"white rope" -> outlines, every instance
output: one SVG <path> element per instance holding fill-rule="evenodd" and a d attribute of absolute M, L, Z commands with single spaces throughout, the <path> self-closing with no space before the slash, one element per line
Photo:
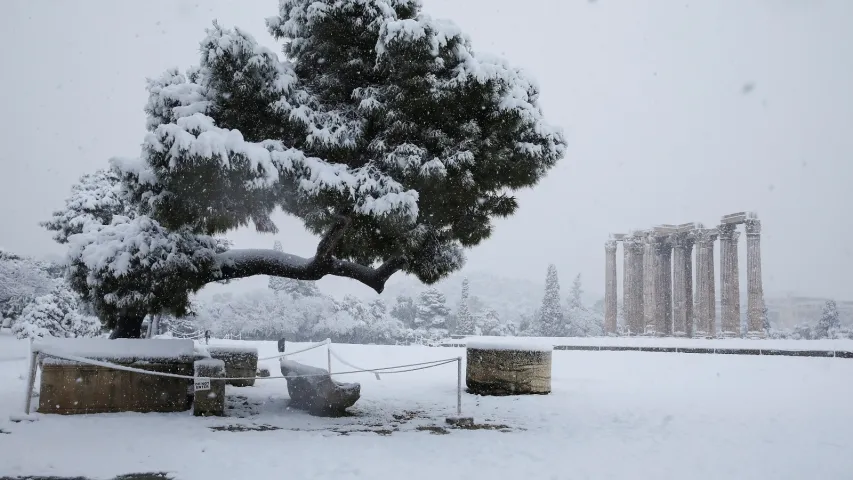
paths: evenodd
<path fill-rule="evenodd" d="M 329 353 L 336 359 L 341 363 L 351 368 L 361 370 L 366 370 L 361 367 L 359 367 L 348 362 L 342 358 L 333 350 L 329 346 Z M 373 372 L 377 380 L 382 380 L 377 372 Z"/>
<path fill-rule="evenodd" d="M 300 353 L 332 343 L 330 339 L 326 339 L 311 346 L 295 351 L 285 353 L 281 353 L 273 356 L 261 358 L 257 359 L 260 361 L 264 361 L 268 360 L 277 359 L 283 357 Z"/>
<path fill-rule="evenodd" d="M 65 360 L 107 368 L 135 373 L 145 374 L 191 380 L 195 377 L 164 372 L 153 372 L 141 369 L 119 365 L 64 353 L 42 348 L 39 353 L 46 356 Z"/>
<path fill-rule="evenodd" d="M 367 372 L 396 373 L 402 373 L 435 367 L 457 361 L 457 358 L 448 359 L 372 369 L 362 369 L 342 372 L 296 375 L 291 375 L 279 377 L 216 377 L 212 380 L 225 381 L 248 380 L 269 380 L 276 379 L 299 378 L 351 374 Z M 198 377 L 162 372 L 155 372 L 101 361 L 50 350 L 43 350 L 39 354 L 47 356 L 75 362 L 135 373 L 191 380 L 204 377 Z M 410 367 L 421 367 L 407 370 L 391 371 L 386 370 L 406 369 Z"/>

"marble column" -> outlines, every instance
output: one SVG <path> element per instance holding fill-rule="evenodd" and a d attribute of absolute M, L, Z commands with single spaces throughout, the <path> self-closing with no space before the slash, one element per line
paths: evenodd
<path fill-rule="evenodd" d="M 631 321 L 632 317 L 630 312 L 632 299 L 634 292 L 632 275 L 633 271 L 632 249 L 628 247 L 631 241 L 630 237 L 623 238 L 623 294 L 622 298 L 624 326 L 629 335 L 633 333 L 631 329 Z"/>
<path fill-rule="evenodd" d="M 658 238 L 655 246 L 656 254 L 656 305 L 655 334 L 658 336 L 672 336 L 672 266 L 671 259 L 672 247 L 665 238 Z"/>
<path fill-rule="evenodd" d="M 615 335 L 617 328 L 617 276 L 616 259 L 617 241 L 611 240 L 605 243 L 606 262 L 605 283 L 605 316 L 604 320 L 605 334 L 610 335 Z"/>
<path fill-rule="evenodd" d="M 737 330 L 739 336 L 742 331 L 741 324 L 741 305 L 740 298 L 739 273 L 738 240 L 739 242 L 740 232 L 734 231 L 732 237 L 732 254 L 734 258 L 731 268 L 732 272 L 730 277 L 731 287 L 733 293 L 730 299 Z"/>
<path fill-rule="evenodd" d="M 745 227 L 747 239 L 747 284 L 748 302 L 747 306 L 748 328 L 748 336 L 761 338 L 766 335 L 763 327 L 764 313 L 764 303 L 762 279 L 760 244 L 761 222 L 756 218 L 750 218 L 745 223 Z"/>
<path fill-rule="evenodd" d="M 633 272 L 634 289 L 635 293 L 633 297 L 632 309 L 633 311 L 633 331 L 638 335 L 643 333 L 644 293 L 644 277 L 645 272 L 644 263 L 644 244 L 636 239 L 632 246 L 634 250 L 633 255 Z"/>
<path fill-rule="evenodd" d="M 704 245 L 704 240 L 700 233 L 696 239 L 696 252 L 695 259 L 696 283 L 694 301 L 693 321 L 695 328 L 695 337 L 700 338 L 707 336 L 706 311 L 706 304 L 705 306 L 706 297 L 705 293 L 706 289 L 705 284 L 707 276 L 705 275 L 706 263 L 705 258 L 707 250 Z"/>
<path fill-rule="evenodd" d="M 644 244 L 642 238 L 631 236 L 623 239 L 623 249 L 626 260 L 625 267 L 626 271 L 625 278 L 623 305 L 626 326 L 630 335 L 637 335 L 642 333 L 643 313 L 643 278 Z"/>
<path fill-rule="evenodd" d="M 721 331 L 723 337 L 730 338 L 740 336 L 740 320 L 737 284 L 738 268 L 737 248 L 736 239 L 738 234 L 736 230 L 737 224 L 723 224 L 718 227 L 720 243 L 720 285 L 721 307 Z"/>
<path fill-rule="evenodd" d="M 673 237 L 672 277 L 673 283 L 672 293 L 673 292 L 672 314 L 673 318 L 673 334 L 677 337 L 683 337 L 687 336 L 687 283 L 687 267 L 689 263 L 686 256 L 686 235 L 676 233 Z"/>
<path fill-rule="evenodd" d="M 685 305 L 686 313 L 685 318 L 686 324 L 685 335 L 689 338 L 693 336 L 694 330 L 694 322 L 693 267 L 693 249 L 694 241 L 692 237 L 688 235 L 684 240 L 684 248 L 685 290 Z"/>
<path fill-rule="evenodd" d="M 697 336 L 716 337 L 716 320 L 714 260 L 713 249 L 717 234 L 716 230 L 706 229 L 699 232 L 696 243 L 697 247 L 697 288 L 696 292 L 697 300 L 696 304 Z"/>
<path fill-rule="evenodd" d="M 644 271 L 643 282 L 644 286 L 643 333 L 648 334 L 654 334 L 657 316 L 657 308 L 659 303 L 657 299 L 657 289 L 658 256 L 656 250 L 656 239 L 650 234 L 645 236 L 644 251 Z"/>
<path fill-rule="evenodd" d="M 714 243 L 717 237 L 716 230 L 712 233 L 708 235 L 710 239 L 707 247 L 706 264 L 706 281 L 707 297 L 706 301 L 708 306 L 707 315 L 707 333 L 710 338 L 716 338 L 717 334 L 716 321 L 716 287 L 715 274 L 714 251 Z"/>

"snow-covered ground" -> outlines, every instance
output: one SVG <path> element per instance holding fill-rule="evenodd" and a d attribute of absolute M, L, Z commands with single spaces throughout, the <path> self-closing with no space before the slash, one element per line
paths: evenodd
<path fill-rule="evenodd" d="M 567 351 L 554 352 L 552 395 L 507 398 L 463 396 L 463 410 L 482 424 L 505 426 L 494 429 L 468 430 L 445 429 L 444 419 L 456 410 L 456 364 L 396 375 L 356 374 L 345 379 L 362 382 L 362 398 L 353 409 L 354 417 L 316 418 L 287 408 L 286 386 L 283 379 L 262 380 L 247 388 L 228 388 L 229 418 L 194 418 L 190 412 L 171 414 L 112 414 L 68 417 L 40 415 L 37 422 L 11 423 L 8 416 L 21 413 L 28 344 L 0 335 L 0 476 L 52 475 L 103 478 L 134 472 L 167 472 L 176 479 L 273 479 L 470 479 L 474 478 L 601 479 L 848 479 L 853 471 L 853 381 L 853 359 Z M 332 349 L 348 362 L 368 368 L 454 357 L 464 353 L 460 348 L 334 345 Z M 321 348 L 292 357 L 305 364 L 325 366 L 326 350 Z M 262 356 L 276 354 L 274 342 L 257 342 Z M 275 376 L 278 372 L 276 361 L 265 362 Z M 333 360 L 333 370 L 349 369 Z"/>

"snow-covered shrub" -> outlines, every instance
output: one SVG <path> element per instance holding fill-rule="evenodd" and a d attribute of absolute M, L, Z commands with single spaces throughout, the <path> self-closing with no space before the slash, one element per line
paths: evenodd
<path fill-rule="evenodd" d="M 17 338 L 54 337 L 64 338 L 87 337 L 93 337 L 101 333 L 101 324 L 96 317 L 83 314 L 79 310 L 80 304 L 77 295 L 64 284 L 60 284 L 48 294 L 37 297 L 23 309 L 21 316 L 13 325 L 12 330 Z"/>
<path fill-rule="evenodd" d="M 0 317 L 4 317 L 11 322 L 20 316 L 25 306 L 31 302 L 35 297 L 47 294 L 55 285 L 58 280 L 50 264 L 27 257 L 16 255 L 0 248 Z"/>

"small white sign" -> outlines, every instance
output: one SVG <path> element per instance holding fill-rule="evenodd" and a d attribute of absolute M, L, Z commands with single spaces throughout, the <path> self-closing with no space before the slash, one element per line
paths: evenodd
<path fill-rule="evenodd" d="M 198 392 L 199 391 L 203 391 L 210 390 L 211 386 L 211 379 L 209 378 L 198 377 L 194 379 L 194 391 Z"/>

